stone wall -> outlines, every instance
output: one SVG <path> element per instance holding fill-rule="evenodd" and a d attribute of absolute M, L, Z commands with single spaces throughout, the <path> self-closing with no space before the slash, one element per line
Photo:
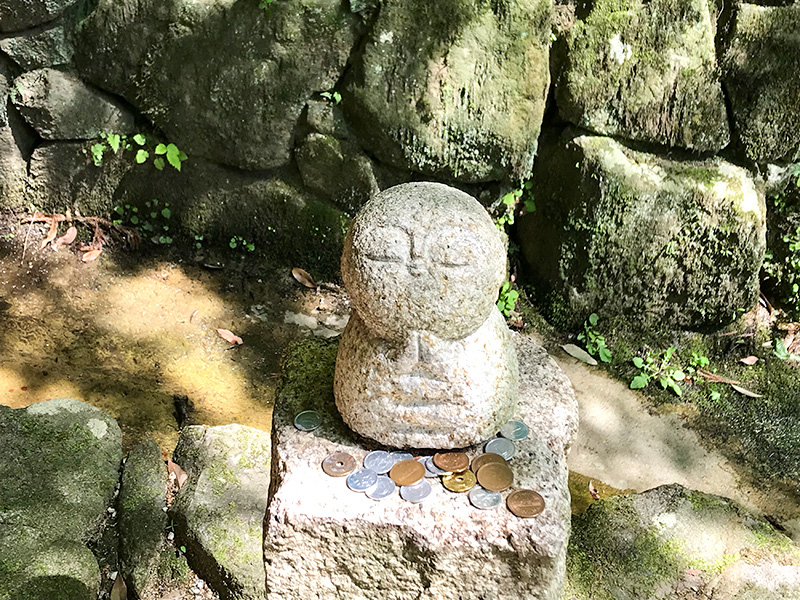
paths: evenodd
<path fill-rule="evenodd" d="M 515 232 L 533 278 L 578 312 L 627 313 L 689 327 L 716 326 L 755 301 L 767 236 L 762 172 L 790 168 L 800 152 L 800 40 L 800 5 L 787 0 L 724 3 L 713 0 L 461 0 L 212 0 L 6 0 L 0 8 L 0 142 L 0 209 L 35 206 L 44 210 L 108 216 L 116 206 L 142 206 L 153 198 L 169 203 L 180 235 L 222 241 L 241 236 L 275 258 L 333 275 L 349 218 L 374 192 L 404 181 L 431 180 L 457 184 L 497 212 L 502 195 L 531 179 L 527 212 Z"/>

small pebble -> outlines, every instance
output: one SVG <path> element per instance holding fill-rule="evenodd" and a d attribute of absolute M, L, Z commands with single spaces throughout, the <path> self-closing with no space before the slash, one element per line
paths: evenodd
<path fill-rule="evenodd" d="M 169 541 L 172 541 L 174 538 L 174 532 L 169 532 L 167 537 Z"/>

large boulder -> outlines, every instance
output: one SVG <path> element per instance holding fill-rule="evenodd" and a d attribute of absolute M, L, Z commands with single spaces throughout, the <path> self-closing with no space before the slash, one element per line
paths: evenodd
<path fill-rule="evenodd" d="M 573 518 L 573 533 L 568 552 L 568 584 L 566 597 L 576 600 L 663 600 L 679 598 L 712 598 L 719 600 L 800 600 L 800 550 L 768 523 L 725 498 L 694 491 L 672 483 L 637 495 L 612 497 L 594 503 L 585 514 Z"/>
<path fill-rule="evenodd" d="M 723 58 L 724 78 L 737 131 L 746 153 L 751 159 L 760 162 L 797 159 L 800 154 L 800 96 L 797 92 L 800 87 L 800 37 L 796 34 L 800 29 L 800 4 L 791 6 L 759 6 L 752 4 L 740 4 L 736 11 L 733 33 Z"/>
<path fill-rule="evenodd" d="M 27 175 L 27 165 L 20 148 L 15 131 L 12 126 L 16 116 L 7 99 L 11 93 L 13 79 L 16 73 L 14 66 L 8 59 L 0 54 L 0 210 L 24 205 L 24 193 Z"/>
<path fill-rule="evenodd" d="M 556 99 L 560 114 L 568 121 L 597 133 L 702 151 L 716 151 L 728 145 L 730 135 L 723 92 L 718 78 L 715 51 L 715 23 L 709 12 L 709 0 L 598 0 L 585 18 L 576 22 L 565 36 L 566 61 L 557 80 Z"/>
<path fill-rule="evenodd" d="M 555 291 L 578 317 L 594 312 L 607 316 L 623 316 L 641 323 L 667 322 L 678 328 L 717 326 L 732 320 L 738 309 L 749 309 L 759 294 L 759 271 L 765 254 L 765 199 L 746 170 L 721 160 L 677 161 L 631 149 L 610 138 L 566 133 L 540 161 L 534 179 L 536 210 L 519 220 L 519 240 L 528 266 L 542 285 Z"/>
<path fill-rule="evenodd" d="M 306 103 L 314 93 L 332 89 L 342 73 L 355 40 L 356 19 L 339 0 L 307 0 L 271 3 L 268 11 L 260 10 L 257 2 L 221 0 L 191 3 L 180 0 L 100 0 L 94 13 L 82 24 L 78 37 L 76 61 L 86 77 L 98 86 L 123 96 L 147 116 L 190 156 L 197 155 L 225 164 L 250 169 L 269 169 L 290 161 L 295 127 Z"/>
<path fill-rule="evenodd" d="M 97 138 L 103 132 L 132 133 L 134 125 L 134 117 L 119 101 L 86 85 L 81 79 L 71 73 L 49 68 L 26 72 L 14 81 L 17 91 L 12 100 L 21 114 L 44 140 L 73 140 Z"/>
<path fill-rule="evenodd" d="M 548 63 L 552 0 L 522 0 L 515 2 L 474 2 L 470 0 L 392 0 L 382 4 L 362 52 L 358 56 L 348 78 L 343 103 L 348 120 L 366 147 L 379 159 L 398 167 L 444 178 L 473 182 L 526 177 L 532 169 L 550 81 Z"/>
<path fill-rule="evenodd" d="M 69 20 L 62 18 L 44 28 L 27 31 L 15 36 L 11 36 L 0 39 L 0 49 L 25 71 L 68 64 L 73 56 L 73 49 L 69 35 Z"/>
<path fill-rule="evenodd" d="M 267 505 L 267 496 L 270 480 L 271 448 L 269 433 L 241 425 L 229 425 L 217 427 L 193 426 L 183 429 L 173 459 L 187 471 L 188 479 L 171 508 L 180 541 L 185 544 L 190 565 L 225 600 L 264 600 L 266 596 L 264 563 L 262 558 L 263 520 Z"/>
<path fill-rule="evenodd" d="M 59 399 L 34 404 L 25 409 L 14 410 L 0 405 L 0 519 L 0 597 L 4 600 L 43 600 L 61 597 L 73 600 L 95 600 L 99 589 L 100 575 L 98 564 L 87 544 L 98 539 L 114 495 L 122 455 L 120 430 L 115 420 L 87 404 L 72 399 Z"/>
<path fill-rule="evenodd" d="M 27 29 L 52 21 L 69 7 L 75 4 L 77 0 L 4 0 L 0 5 L 0 32 L 12 32 Z"/>

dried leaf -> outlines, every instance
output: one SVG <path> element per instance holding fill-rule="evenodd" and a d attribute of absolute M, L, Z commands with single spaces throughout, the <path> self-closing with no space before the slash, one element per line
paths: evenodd
<path fill-rule="evenodd" d="M 216 330 L 219 336 L 228 342 L 232 344 L 237 344 L 241 345 L 243 342 L 242 338 L 241 338 L 230 331 L 231 330 L 217 328 Z"/>
<path fill-rule="evenodd" d="M 316 288 L 317 284 L 309 273 L 301 268 L 293 268 L 291 272 L 294 278 L 301 284 L 306 287 L 311 288 Z"/>
<path fill-rule="evenodd" d="M 583 362 L 592 366 L 596 366 L 598 364 L 596 360 L 584 350 L 577 346 L 573 344 L 567 344 L 561 346 L 564 351 L 571 356 Z"/>
<path fill-rule="evenodd" d="M 743 395 L 753 398 L 759 398 L 763 397 L 762 395 L 752 392 L 746 389 L 736 385 L 731 384 L 731 387 L 736 391 Z"/>
<path fill-rule="evenodd" d="M 55 250 L 63 246 L 66 246 L 72 243 L 75 239 L 77 235 L 77 228 L 71 225 L 67 230 L 65 234 L 57 239 L 52 243 L 51 247 Z"/>
<path fill-rule="evenodd" d="M 594 483 L 590 480 L 588 484 L 588 488 L 589 492 L 593 499 L 598 500 L 600 499 L 600 494 L 593 484 Z"/>
<path fill-rule="evenodd" d="M 726 383 L 734 385 L 741 383 L 739 381 L 730 379 L 710 372 L 702 369 L 697 369 L 697 374 L 701 377 L 709 382 L 714 383 Z"/>
<path fill-rule="evenodd" d="M 195 316 L 199 313 L 199 309 L 192 311 L 189 321 L 191 324 Z"/>
<path fill-rule="evenodd" d="M 82 257 L 82 262 L 90 262 L 96 260 L 102 252 L 102 249 L 98 248 L 87 251 Z"/>
<path fill-rule="evenodd" d="M 167 458 L 167 465 L 168 471 L 170 475 L 174 475 L 179 491 L 188 479 L 188 475 L 178 464 L 174 462 L 169 458 Z"/>
<path fill-rule="evenodd" d="M 118 574 L 111 591 L 109 596 L 110 600 L 127 600 L 127 589 L 121 574 Z"/>
<path fill-rule="evenodd" d="M 698 569 L 689 568 L 685 570 L 685 574 L 692 576 L 698 576 L 702 574 L 702 571 Z"/>
<path fill-rule="evenodd" d="M 743 364 L 750 366 L 754 365 L 758 360 L 759 359 L 755 356 L 751 355 L 740 360 Z"/>
<path fill-rule="evenodd" d="M 56 218 L 50 218 L 50 228 L 46 237 L 42 241 L 40 245 L 40 249 L 44 249 L 48 243 L 52 242 L 55 238 L 57 234 L 58 230 L 58 224 Z"/>

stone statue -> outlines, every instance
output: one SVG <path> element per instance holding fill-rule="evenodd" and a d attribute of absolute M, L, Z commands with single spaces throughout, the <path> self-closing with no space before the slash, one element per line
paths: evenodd
<path fill-rule="evenodd" d="M 518 365 L 509 329 L 495 304 L 500 286 L 505 278 L 505 250 L 499 234 L 484 208 L 470 195 L 440 183 L 410 183 L 387 189 L 368 202 L 357 215 L 346 237 L 342 261 L 342 277 L 350 295 L 353 312 L 341 340 L 336 363 L 334 387 L 336 404 L 345 422 L 358 433 L 391 447 L 454 448 L 475 444 L 494 436 L 516 409 L 518 386 Z"/>

